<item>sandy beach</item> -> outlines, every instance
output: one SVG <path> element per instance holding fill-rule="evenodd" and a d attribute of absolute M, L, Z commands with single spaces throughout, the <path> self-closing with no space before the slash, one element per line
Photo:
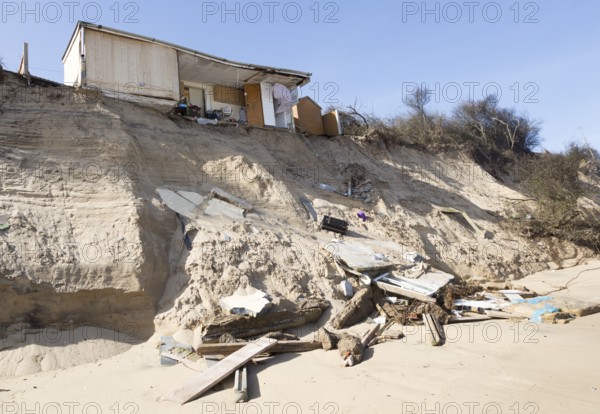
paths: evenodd
<path fill-rule="evenodd" d="M 201 398 L 184 406 L 162 401 L 162 397 L 196 374 L 193 370 L 180 364 L 173 367 L 160 367 L 156 336 L 146 343 L 133 346 L 125 352 L 111 358 L 66 369 L 13 378 L 0 378 L 2 413 L 249 413 L 540 413 L 596 413 L 600 402 L 597 349 L 600 339 L 600 313 L 577 319 L 566 325 L 535 324 L 527 321 L 498 320 L 446 326 L 447 343 L 440 347 L 431 347 L 420 327 L 404 327 L 405 339 L 379 344 L 368 350 L 364 361 L 355 367 L 342 368 L 338 352 L 314 351 L 302 354 L 285 354 L 258 360 L 249 369 L 249 403 L 233 404 L 232 377 Z M 600 262 L 591 262 L 586 265 L 564 270 L 542 272 L 524 279 L 522 283 L 543 293 L 563 286 L 572 279 L 568 289 L 554 293 L 600 303 Z"/>

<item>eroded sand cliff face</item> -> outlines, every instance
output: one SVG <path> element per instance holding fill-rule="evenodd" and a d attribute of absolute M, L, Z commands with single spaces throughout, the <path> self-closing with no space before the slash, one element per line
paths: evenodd
<path fill-rule="evenodd" d="M 283 307 L 303 296 L 336 299 L 335 286 L 341 280 L 318 246 L 334 238 L 332 234 L 317 231 L 317 224 L 309 219 L 299 200 L 302 196 L 312 201 L 319 215 L 330 214 L 350 222 L 352 232 L 346 240 L 370 239 L 395 242 L 427 255 L 432 265 L 465 278 L 514 279 L 546 268 L 575 263 L 592 252 L 567 244 L 533 243 L 513 234 L 505 219 L 511 213 L 511 200 L 527 198 L 515 188 L 498 182 L 462 154 L 431 155 L 402 147 L 387 148 L 381 140 L 360 138 L 307 138 L 285 132 L 199 126 L 182 120 L 173 120 L 158 111 L 61 87 L 28 87 L 16 75 L 4 74 L 0 120 L 0 216 L 5 216 L 10 228 L 0 232 L 0 324 L 28 323 L 33 327 L 54 324 L 62 328 L 90 324 L 117 330 L 133 322 L 138 338 L 146 338 L 156 330 L 167 333 L 197 325 L 201 318 L 219 313 L 218 299 L 247 284 L 266 291 Z M 185 246 L 181 220 L 160 199 L 155 188 L 192 191 L 206 195 L 215 185 L 252 203 L 256 209 L 242 221 L 202 215 L 184 220 L 183 227 L 190 238 L 191 250 Z M 438 207 L 451 207 L 465 211 L 474 222 L 487 233 L 485 237 L 460 219 L 440 212 Z M 365 190 L 357 200 L 321 188 L 319 184 L 328 184 L 343 193 L 350 178 Z M 364 210 L 370 219 L 363 223 L 356 214 Z M 391 250 L 386 253 L 401 256 L 403 252 Z M 586 201 L 592 208 L 599 209 L 591 199 Z"/>

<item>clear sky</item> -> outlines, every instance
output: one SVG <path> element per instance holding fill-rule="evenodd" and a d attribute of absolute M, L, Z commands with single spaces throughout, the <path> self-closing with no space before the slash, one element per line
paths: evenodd
<path fill-rule="evenodd" d="M 30 71 L 35 75 L 58 81 L 63 79 L 61 57 L 78 20 L 84 20 L 164 40 L 233 60 L 312 72 L 312 83 L 304 87 L 302 93 L 318 101 L 323 107 L 358 103 L 364 110 L 382 116 L 404 113 L 403 97 L 418 84 L 424 83 L 435 92 L 431 109 L 448 113 L 460 99 L 480 98 L 486 93 L 501 93 L 503 106 L 515 107 L 541 122 L 545 148 L 555 151 L 563 149 L 566 142 L 585 139 L 596 148 L 600 147 L 599 97 L 600 93 L 600 2 L 596 0 L 492 1 L 325 1 L 168 1 L 60 1 L 53 2 L 1 1 L 0 56 L 9 70 L 17 70 L 24 41 L 30 42 Z"/>

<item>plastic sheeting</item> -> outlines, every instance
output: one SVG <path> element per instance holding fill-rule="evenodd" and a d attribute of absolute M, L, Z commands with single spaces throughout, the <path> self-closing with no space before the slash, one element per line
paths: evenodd
<path fill-rule="evenodd" d="M 299 97 L 297 88 L 290 90 L 285 86 L 281 84 L 273 84 L 273 93 L 275 113 L 290 113 L 292 109 L 298 102 Z"/>

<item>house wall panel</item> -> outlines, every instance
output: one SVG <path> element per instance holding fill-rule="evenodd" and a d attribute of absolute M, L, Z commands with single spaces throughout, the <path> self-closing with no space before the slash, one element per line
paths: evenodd
<path fill-rule="evenodd" d="M 160 45 L 87 29 L 85 38 L 87 69 L 86 84 L 95 85 L 101 88 L 122 92 L 147 96 L 179 100 L 179 82 L 177 56 L 176 50 Z"/>
<path fill-rule="evenodd" d="M 81 49 L 80 45 L 81 39 L 81 30 L 79 30 L 76 35 L 70 49 L 65 57 L 64 64 L 64 83 L 69 86 L 73 86 L 77 87 L 80 86 L 81 68 Z"/>

